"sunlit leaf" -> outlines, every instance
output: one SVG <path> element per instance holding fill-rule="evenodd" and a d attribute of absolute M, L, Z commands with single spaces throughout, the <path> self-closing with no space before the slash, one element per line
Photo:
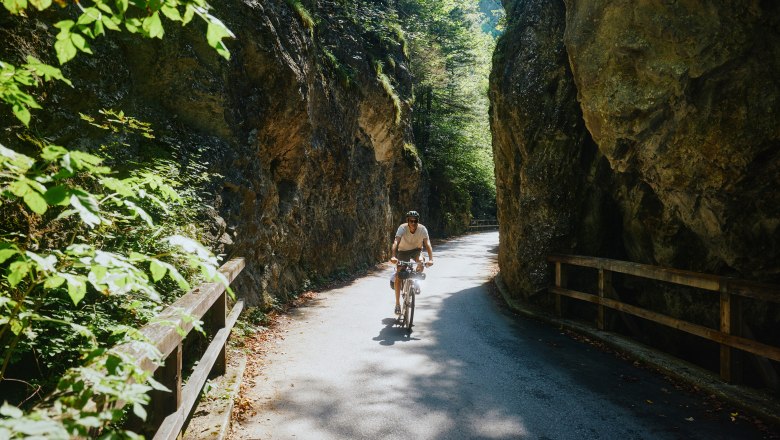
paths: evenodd
<path fill-rule="evenodd" d="M 68 286 L 68 293 L 75 306 L 82 300 L 86 294 L 86 282 L 83 276 L 79 276 L 70 274 L 61 274 L 61 276 L 65 278 Z"/>
<path fill-rule="evenodd" d="M 60 64 L 64 64 L 74 58 L 78 52 L 76 47 L 73 43 L 71 39 L 63 39 L 57 41 L 54 46 Z"/>
<path fill-rule="evenodd" d="M 16 260 L 9 267 L 9 272 L 7 279 L 12 288 L 20 283 L 29 272 L 31 266 L 25 261 Z"/>
<path fill-rule="evenodd" d="M 60 287 L 65 281 L 66 280 L 62 277 L 58 276 L 54 276 L 47 278 L 44 283 L 44 287 L 48 289 L 54 289 Z"/>
<path fill-rule="evenodd" d="M 164 34 L 163 26 L 158 12 L 156 12 L 148 17 L 144 18 L 142 27 L 149 37 L 154 38 L 162 38 Z"/>
<path fill-rule="evenodd" d="M 45 199 L 37 192 L 31 190 L 24 195 L 23 199 L 27 206 L 34 212 L 41 215 L 45 213 L 48 207 Z"/>
<path fill-rule="evenodd" d="M 152 259 L 150 262 L 150 272 L 151 270 L 153 281 L 157 282 L 162 279 L 165 275 L 167 271 L 166 267 L 160 263 L 160 261 L 156 259 Z"/>
<path fill-rule="evenodd" d="M 8 248 L 4 248 L 6 249 L 0 249 L 0 264 L 4 263 L 7 260 L 11 257 L 19 253 L 16 249 Z"/>
<path fill-rule="evenodd" d="M 70 204 L 78 213 L 85 224 L 90 227 L 93 227 L 100 224 L 101 220 L 99 216 L 99 208 L 96 199 L 90 194 L 79 191 L 70 196 Z"/>
<path fill-rule="evenodd" d="M 24 11 L 27 7 L 27 0 L 3 0 L 3 5 L 10 13 L 15 15 L 19 14 Z"/>

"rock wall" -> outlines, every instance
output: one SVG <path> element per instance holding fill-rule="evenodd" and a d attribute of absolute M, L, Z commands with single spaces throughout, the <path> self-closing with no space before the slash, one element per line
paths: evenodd
<path fill-rule="evenodd" d="M 500 262 L 502 274 L 523 297 L 544 288 L 550 277 L 543 256 L 553 252 L 576 252 L 766 281 L 780 281 L 780 106 L 780 5 L 774 2 L 742 1 L 549 1 L 504 1 L 510 23 L 495 53 L 491 82 L 492 122 L 501 226 Z"/>
<path fill-rule="evenodd" d="M 526 298 L 546 288 L 550 278 L 546 256 L 552 252 L 595 254 L 614 254 L 612 238 L 614 218 L 609 218 L 611 198 L 605 191 L 610 175 L 608 164 L 594 143 L 585 125 L 577 99 L 577 91 L 569 66 L 563 39 L 565 27 L 565 9 L 563 1 L 522 0 L 505 4 L 510 21 L 505 34 L 498 42 L 490 81 L 491 121 L 497 181 L 497 199 L 500 236 L 499 258 L 502 276 L 512 288 Z"/>
<path fill-rule="evenodd" d="M 501 229 L 499 255 L 501 274 L 515 295 L 530 301 L 550 300 L 540 293 L 552 282 L 552 267 L 544 261 L 550 253 L 574 253 L 613 258 L 780 284 L 780 81 L 780 3 L 766 1 L 688 0 L 668 1 L 593 0 L 506 0 L 508 25 L 494 55 L 490 88 L 492 124 Z M 621 277 L 617 294 L 625 301 L 717 329 L 719 316 L 711 295 Z M 611 328 L 627 332 L 680 356 L 717 368 L 717 346 L 614 313 Z M 741 331 L 769 344 L 779 344 L 780 312 L 776 306 L 755 302 L 745 302 Z M 577 288 L 594 292 L 596 279 L 592 271 L 587 279 L 575 272 Z M 764 383 L 777 385 L 777 375 L 764 365 L 752 369 L 764 376 Z M 583 318 L 594 318 L 592 306 L 572 311 Z"/>
<path fill-rule="evenodd" d="M 74 81 L 75 89 L 56 86 L 47 92 L 45 103 L 57 103 L 58 111 L 36 115 L 42 120 L 34 126 L 56 142 L 71 146 L 95 141 L 78 121 L 77 112 L 111 107 L 152 123 L 159 140 L 176 151 L 184 169 L 197 167 L 222 176 L 203 183 L 200 189 L 213 209 L 202 225 L 222 253 L 247 258 L 247 267 L 234 288 L 253 303 L 268 304 L 304 287 L 310 279 L 375 263 L 388 257 L 391 236 L 406 206 L 421 206 L 423 195 L 419 166 L 402 158 L 404 143 L 410 142 L 407 101 L 411 95 L 411 84 L 401 47 L 378 46 L 364 31 L 344 17 L 337 3 L 322 1 L 305 2 L 307 10 L 333 22 L 307 28 L 285 0 L 251 1 L 232 0 L 214 3 L 215 12 L 237 36 L 227 43 L 232 55 L 230 62 L 219 58 L 205 42 L 205 31 L 195 24 L 181 29 L 169 23 L 164 40 L 142 41 L 139 37 L 115 34 L 94 43 L 95 56 L 83 56 L 65 66 L 64 73 Z M 39 41 L 21 50 L 51 60 L 53 34 L 33 18 L 19 22 L 8 20 L 4 35 L 21 35 L 19 41 Z M 397 62 L 384 68 L 402 101 L 402 122 L 396 123 L 393 101 L 376 77 L 374 57 L 391 57 Z M 4 134 L 3 143 L 13 145 L 15 141 Z"/>
<path fill-rule="evenodd" d="M 775 1 L 716 1 L 639 2 L 623 1 L 567 2 L 565 41 L 586 125 L 616 174 L 620 174 L 623 182 L 616 190 L 623 207 L 624 242 L 632 260 L 741 276 L 751 279 L 780 279 L 780 82 L 780 7 Z"/>

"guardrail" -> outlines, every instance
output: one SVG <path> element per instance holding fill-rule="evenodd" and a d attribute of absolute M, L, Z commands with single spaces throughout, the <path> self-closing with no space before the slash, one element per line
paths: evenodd
<path fill-rule="evenodd" d="M 474 219 L 470 221 L 469 230 L 474 231 L 494 229 L 498 229 L 499 225 L 498 224 L 497 219 Z"/>
<path fill-rule="evenodd" d="M 143 425 L 144 431 L 155 432 L 153 438 L 157 440 L 178 438 L 209 376 L 225 374 L 227 360 L 226 344 L 231 331 L 244 305 L 243 301 L 238 301 L 227 315 L 227 298 L 225 286 L 218 283 L 207 283 L 198 286 L 165 309 L 154 322 L 139 329 L 141 333 L 162 355 L 163 365 L 156 364 L 152 355 L 140 345 L 131 342 L 119 347 L 120 350 L 136 359 L 137 365 L 154 374 L 155 379 L 168 388 L 171 392 L 155 391 L 151 392 L 151 402 L 147 411 L 148 418 Z M 209 312 L 209 320 L 203 324 L 204 330 L 209 329 L 214 333 L 211 341 L 187 380 L 186 385 L 182 386 L 183 341 L 193 328 L 192 318 L 201 319 Z M 220 269 L 230 284 L 246 265 L 242 257 L 227 262 Z"/>
<path fill-rule="evenodd" d="M 732 349 L 737 349 L 780 362 L 780 348 L 740 336 L 741 318 L 740 297 L 776 303 L 780 303 L 780 286 L 757 283 L 725 277 L 635 263 L 593 257 L 565 255 L 550 255 L 547 260 L 555 264 L 555 285 L 548 290 L 555 295 L 555 303 L 556 313 L 560 316 L 564 315 L 561 300 L 563 296 L 596 304 L 598 306 L 596 324 L 600 330 L 605 330 L 605 307 L 645 319 L 701 337 L 720 344 L 720 377 L 727 382 L 734 382 L 735 358 L 732 354 Z M 618 273 L 716 292 L 719 296 L 720 318 L 719 329 L 714 329 L 675 318 L 605 297 L 605 293 L 612 290 L 611 273 Z M 594 269 L 598 270 L 598 295 L 566 289 L 567 275 L 564 264 Z"/>

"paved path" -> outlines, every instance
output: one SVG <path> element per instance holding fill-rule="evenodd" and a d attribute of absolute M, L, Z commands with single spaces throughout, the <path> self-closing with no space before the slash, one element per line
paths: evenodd
<path fill-rule="evenodd" d="M 436 265 L 431 268 L 416 307 L 414 332 L 408 336 L 394 324 L 392 292 L 388 279 L 390 269 L 356 280 L 348 286 L 322 293 L 305 307 L 299 308 L 285 328 L 284 338 L 273 342 L 264 362 L 264 369 L 249 397 L 256 400 L 257 416 L 236 426 L 233 439 L 715 439 L 745 439 L 762 438 L 749 424 L 730 421 L 728 410 L 711 412 L 701 396 L 687 394 L 659 376 L 562 334 L 557 328 L 509 314 L 490 293 L 488 281 L 494 268 L 499 234 L 490 232 L 458 238 L 434 247 Z"/>

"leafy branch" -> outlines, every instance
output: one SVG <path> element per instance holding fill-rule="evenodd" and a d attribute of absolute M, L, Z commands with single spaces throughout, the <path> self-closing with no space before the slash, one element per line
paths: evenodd
<path fill-rule="evenodd" d="M 74 2 L 80 13 L 75 20 L 61 20 L 53 25 L 59 30 L 54 47 L 60 66 L 76 57 L 79 52 L 93 54 L 89 41 L 105 35 L 107 30 L 120 32 L 124 30 L 148 38 L 162 38 L 165 33 L 163 18 L 186 25 L 196 16 L 206 23 L 206 38 L 209 45 L 221 56 L 228 60 L 231 55 L 223 40 L 234 36 L 224 23 L 211 14 L 211 6 L 204 0 L 118 0 L 114 1 L 87 0 Z M 32 95 L 23 89 L 27 87 L 35 87 L 45 81 L 59 80 L 72 85 L 59 69 L 28 56 L 26 64 L 17 67 L 10 63 L 0 60 L 0 99 L 11 107 L 14 114 L 26 127 L 30 121 L 30 109 L 41 108 Z M 12 15 L 27 16 L 29 6 L 42 11 L 53 5 L 51 0 L 3 0 L 2 4 Z M 67 5 L 66 0 L 60 0 L 61 7 Z"/>

